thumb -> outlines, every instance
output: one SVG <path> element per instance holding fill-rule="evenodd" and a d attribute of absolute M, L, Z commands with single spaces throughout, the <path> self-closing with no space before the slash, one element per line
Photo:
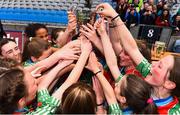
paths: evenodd
<path fill-rule="evenodd" d="M 89 70 L 90 70 L 90 68 L 88 64 L 84 67 Z"/>
<path fill-rule="evenodd" d="M 44 66 L 39 66 L 41 67 L 38 67 L 31 72 L 31 74 L 39 74 L 46 69 L 48 69 Z"/>

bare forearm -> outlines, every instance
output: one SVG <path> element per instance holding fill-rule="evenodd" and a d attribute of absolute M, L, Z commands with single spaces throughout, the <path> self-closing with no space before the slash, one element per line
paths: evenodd
<path fill-rule="evenodd" d="M 52 89 L 57 82 L 59 77 L 60 77 L 66 73 L 70 71 L 74 68 L 75 65 L 73 64 L 70 65 L 64 68 L 60 71 L 59 71 L 57 75 L 56 80 L 53 81 L 49 87 L 48 90 L 52 90 Z"/>
<path fill-rule="evenodd" d="M 141 61 L 143 57 L 139 51 L 136 43 L 130 32 L 124 24 L 124 22 L 119 18 L 118 17 L 115 21 L 116 25 L 115 29 L 116 33 L 116 36 L 119 36 L 120 40 L 121 43 L 125 51 L 129 54 L 136 64 L 139 64 Z"/>
<path fill-rule="evenodd" d="M 64 82 L 70 83 L 71 83 L 71 84 L 76 82 L 79 78 L 82 72 L 88 58 L 89 54 L 89 52 L 83 52 L 80 57 L 74 68 L 70 74 L 68 78 L 71 78 L 69 79 L 68 79 Z"/>
<path fill-rule="evenodd" d="M 107 114 L 107 113 L 106 109 L 102 106 L 97 106 L 97 110 L 96 113 L 97 115 L 100 114 Z"/>
<path fill-rule="evenodd" d="M 117 103 L 117 102 L 113 89 L 102 73 L 99 73 L 96 75 L 100 82 L 103 89 L 104 93 L 109 105 L 116 103 Z"/>
<path fill-rule="evenodd" d="M 60 71 L 59 72 L 57 75 L 57 76 L 61 76 L 70 71 L 75 67 L 75 64 L 72 64 L 64 68 Z"/>
<path fill-rule="evenodd" d="M 104 52 L 101 40 L 100 39 L 96 39 L 98 40 L 92 41 L 92 42 L 103 55 L 104 53 Z"/>
<path fill-rule="evenodd" d="M 116 28 L 112 28 L 108 29 L 110 30 L 110 38 L 113 48 L 115 52 L 116 56 L 118 56 L 122 50 L 121 44 L 120 43 L 120 39 L 117 33 L 117 32 Z"/>
<path fill-rule="evenodd" d="M 34 65 L 26 67 L 25 68 L 26 70 L 30 72 L 37 68 L 38 67 L 45 66 L 46 68 L 47 69 L 54 65 L 56 62 L 57 64 L 57 62 L 59 59 L 57 55 L 57 52 L 54 53 L 49 57 L 43 60 L 38 62 Z"/>
<path fill-rule="evenodd" d="M 77 82 L 82 72 L 88 58 L 89 54 L 89 52 L 83 52 L 80 57 L 74 68 L 70 74 L 67 79 L 62 85 L 53 95 L 53 97 L 57 97 L 56 98 L 61 100 L 62 96 L 62 95 L 66 89 L 74 83 Z"/>
<path fill-rule="evenodd" d="M 107 34 L 103 34 L 101 37 L 103 38 L 101 38 L 103 46 L 105 53 L 104 51 L 106 61 L 108 66 L 109 67 L 114 78 L 116 80 L 120 74 L 117 63 L 117 59 L 113 49 L 112 47 L 112 43 L 111 45 L 110 40 Z"/>
<path fill-rule="evenodd" d="M 55 80 L 56 77 L 59 71 L 63 69 L 65 66 L 66 65 L 59 64 L 58 65 L 49 71 L 49 73 L 47 73 L 44 77 L 44 78 L 40 83 L 38 86 L 38 90 L 45 89 L 47 89 L 52 82 L 54 80 Z"/>
<path fill-rule="evenodd" d="M 66 29 L 64 33 L 60 36 L 57 38 L 57 42 L 58 46 L 62 47 L 61 46 L 61 40 L 64 40 L 68 41 L 71 37 L 71 33 Z"/>
<path fill-rule="evenodd" d="M 125 23 L 119 18 L 118 18 L 114 21 L 116 21 L 115 24 L 116 22 L 116 27 L 114 29 L 115 36 L 120 36 L 117 38 L 119 38 L 122 44 L 125 49 L 132 49 L 137 48 L 137 46 L 134 40 L 133 39 L 133 38 L 130 32 L 123 23 Z M 125 46 L 125 42 L 127 45 L 128 43 L 132 45 L 129 45 Z"/>

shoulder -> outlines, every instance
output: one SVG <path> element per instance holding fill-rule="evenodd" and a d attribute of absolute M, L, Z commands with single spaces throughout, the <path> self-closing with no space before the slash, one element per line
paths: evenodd
<path fill-rule="evenodd" d="M 172 102 L 173 106 L 169 111 L 169 114 L 178 114 L 176 115 L 180 114 L 180 105 L 179 101 L 177 97 L 174 97 L 174 101 Z"/>

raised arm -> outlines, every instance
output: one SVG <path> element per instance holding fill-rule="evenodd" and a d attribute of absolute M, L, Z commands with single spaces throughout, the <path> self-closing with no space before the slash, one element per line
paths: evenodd
<path fill-rule="evenodd" d="M 81 50 L 82 52 L 79 59 L 76 64 L 74 68 L 71 72 L 67 79 L 62 85 L 53 95 L 53 97 L 55 97 L 60 100 L 61 100 L 62 96 L 62 95 L 66 89 L 74 83 L 77 82 L 82 72 L 87 60 L 90 53 L 92 49 L 92 47 L 90 41 L 89 41 L 84 38 L 81 41 Z"/>
<path fill-rule="evenodd" d="M 72 60 L 64 60 L 60 62 L 51 70 L 50 71 L 50 72 L 45 75 L 43 80 L 42 80 L 38 86 L 38 90 L 40 90 L 47 89 L 49 86 L 53 81 L 53 79 L 54 81 L 56 77 L 59 72 L 60 71 L 64 68 L 69 65 L 74 61 Z"/>
<path fill-rule="evenodd" d="M 117 37 L 117 33 L 118 31 L 116 27 L 115 29 L 112 23 L 111 25 L 111 21 L 109 25 L 109 30 L 110 40 L 112 44 L 112 46 L 115 52 L 116 56 L 119 56 L 120 52 L 122 52 L 122 47 L 120 43 L 120 39 L 118 35 Z"/>
<path fill-rule="evenodd" d="M 57 45 L 58 43 L 61 48 L 61 44 L 60 46 L 61 42 L 62 38 L 64 41 L 65 39 L 67 43 L 69 39 L 70 40 L 73 35 L 74 30 L 75 31 L 77 24 L 76 16 L 72 13 L 74 12 L 69 11 L 68 14 L 68 24 L 66 29 L 64 33 L 60 36 L 58 36 L 57 41 Z"/>
<path fill-rule="evenodd" d="M 121 74 L 118 67 L 116 56 L 112 47 L 112 45 L 108 36 L 106 32 L 105 27 L 104 21 L 103 19 L 99 19 L 99 24 L 97 25 L 97 29 L 99 34 L 101 38 L 102 43 L 105 53 L 104 51 L 106 61 L 108 66 L 109 67 L 112 74 L 114 78 L 114 80 L 117 80 L 118 78 Z"/>
<path fill-rule="evenodd" d="M 90 40 L 95 46 L 96 47 L 97 47 L 99 51 L 103 54 L 104 54 L 104 53 L 101 41 L 98 36 L 97 37 L 96 31 L 94 27 L 88 23 L 87 22 L 87 26 L 83 25 L 82 26 L 83 29 L 80 29 L 80 32 Z"/>
<path fill-rule="evenodd" d="M 57 51 L 47 58 L 43 60 L 38 62 L 34 65 L 23 68 L 25 69 L 30 72 L 31 72 L 37 68 L 41 67 L 45 67 L 47 68 L 43 70 L 45 70 L 49 68 L 59 61 L 59 60 L 66 59 L 71 59 L 73 60 L 77 58 L 78 56 L 74 54 L 81 53 L 79 52 L 80 46 L 80 40 L 78 40 L 70 42 L 62 48 Z"/>
<path fill-rule="evenodd" d="M 118 28 L 114 31 L 118 31 L 116 33 L 117 35 L 115 36 L 119 36 L 120 40 L 124 50 L 130 55 L 133 60 L 137 65 L 140 64 L 140 63 L 144 58 L 140 52 L 139 51 L 136 43 L 131 34 L 124 24 L 124 23 L 120 18 L 114 9 L 107 3 L 103 3 L 97 6 L 97 13 L 110 19 L 115 26 L 114 28 Z M 100 8 L 104 10 L 99 10 Z"/>
<path fill-rule="evenodd" d="M 110 114 L 121 114 L 121 111 L 118 105 L 113 89 L 109 83 L 106 79 L 99 67 L 99 62 L 98 64 L 97 58 L 93 52 L 90 55 L 88 63 L 88 69 L 92 71 L 98 79 L 103 89 L 104 93 L 105 96 L 108 103 L 110 107 Z"/>
<path fill-rule="evenodd" d="M 70 65 L 64 68 L 60 71 L 59 71 L 55 80 L 53 80 L 53 81 L 48 88 L 49 92 L 50 91 L 52 90 L 59 79 L 59 77 L 63 76 L 65 73 L 72 71 L 73 67 L 74 69 L 75 64 L 70 64 Z"/>
<path fill-rule="evenodd" d="M 103 90 L 101 85 L 99 81 L 96 76 L 93 76 L 92 79 L 93 90 L 95 91 L 96 97 L 96 101 L 97 107 L 96 114 L 106 114 L 107 112 L 103 105 L 104 103 L 105 98 Z"/>

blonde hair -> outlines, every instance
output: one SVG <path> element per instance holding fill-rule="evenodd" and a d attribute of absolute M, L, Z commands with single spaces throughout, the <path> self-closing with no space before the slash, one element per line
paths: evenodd
<path fill-rule="evenodd" d="M 63 94 L 62 101 L 61 110 L 62 108 L 62 113 L 65 114 L 73 114 L 71 113 L 76 114 L 74 113 L 79 114 L 94 114 L 96 109 L 96 96 L 94 91 L 91 87 L 84 83 L 80 82 L 78 83 L 76 83 L 71 86 L 67 89 L 65 91 Z"/>

